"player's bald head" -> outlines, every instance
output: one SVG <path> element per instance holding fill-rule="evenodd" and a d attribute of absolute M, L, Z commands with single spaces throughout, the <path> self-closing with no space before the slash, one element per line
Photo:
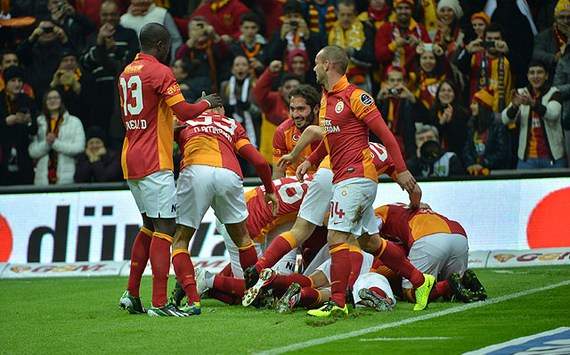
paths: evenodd
<path fill-rule="evenodd" d="M 320 58 L 323 62 L 327 61 L 333 65 L 333 66 L 339 74 L 345 74 L 346 70 L 347 70 L 349 58 L 345 50 L 338 46 L 334 45 L 330 45 L 323 48 L 319 53 Z"/>
<path fill-rule="evenodd" d="M 163 45 L 170 43 L 170 35 L 167 29 L 162 25 L 158 23 L 153 22 L 145 25 L 141 30 L 139 35 L 139 39 L 142 51 L 145 52 L 156 50 L 158 47 L 160 41 Z"/>

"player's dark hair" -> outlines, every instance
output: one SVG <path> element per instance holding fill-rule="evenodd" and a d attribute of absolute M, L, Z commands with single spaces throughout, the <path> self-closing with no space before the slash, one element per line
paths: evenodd
<path fill-rule="evenodd" d="M 161 40 L 164 44 L 170 40 L 170 35 L 166 28 L 162 25 L 158 23 L 153 22 L 147 24 L 141 29 L 139 37 L 142 52 L 147 52 L 157 48 L 157 43 Z"/>
<path fill-rule="evenodd" d="M 0 52 L 0 64 L 3 61 L 5 56 L 9 54 L 13 54 L 17 56 L 19 61 L 19 57 L 16 51 L 11 49 L 5 49 Z"/>
<path fill-rule="evenodd" d="M 256 23 L 258 27 L 261 27 L 261 21 L 259 17 L 253 12 L 249 12 L 244 14 L 243 14 L 240 19 L 240 25 L 241 25 L 245 22 L 252 22 Z"/>
<path fill-rule="evenodd" d="M 536 59 L 532 59 L 529 63 L 527 69 L 529 69 L 532 67 L 542 67 L 548 74 L 548 68 L 546 64 L 542 60 Z"/>
<path fill-rule="evenodd" d="M 504 38 L 504 33 L 503 29 L 501 25 L 497 23 L 492 23 L 488 25 L 485 30 L 484 37 L 485 37 L 487 33 L 492 32 L 498 32 L 500 33 L 502 38 Z"/>
<path fill-rule="evenodd" d="M 44 115 L 48 123 L 50 118 L 50 113 L 47 107 L 47 98 L 49 94 L 50 93 L 54 91 L 58 93 L 59 94 L 61 99 L 60 98 L 61 105 L 60 103 L 59 115 L 62 115 L 67 111 L 65 105 L 63 101 L 63 96 L 59 89 L 52 88 L 48 90 L 47 90 L 43 97 L 42 102 L 42 112 Z"/>
<path fill-rule="evenodd" d="M 334 45 L 330 45 L 323 48 L 321 52 L 322 59 L 331 62 L 340 74 L 345 74 L 346 70 L 347 70 L 349 58 L 345 50 L 338 46 Z"/>
<path fill-rule="evenodd" d="M 296 80 L 300 82 L 301 83 L 304 81 L 296 75 L 289 73 L 285 73 L 281 78 L 280 82 L 280 86 L 282 86 L 288 81 L 292 80 Z"/>
<path fill-rule="evenodd" d="M 337 5 L 337 9 L 340 4 L 342 4 L 347 7 L 353 7 L 356 12 L 357 7 L 356 6 L 356 2 L 353 0 L 338 0 Z"/>
<path fill-rule="evenodd" d="M 314 88 L 310 85 L 305 84 L 301 84 L 290 92 L 289 97 L 290 101 L 294 97 L 300 97 L 304 98 L 306 102 L 312 109 L 315 107 L 320 105 L 320 101 L 321 97 L 320 93 Z"/>

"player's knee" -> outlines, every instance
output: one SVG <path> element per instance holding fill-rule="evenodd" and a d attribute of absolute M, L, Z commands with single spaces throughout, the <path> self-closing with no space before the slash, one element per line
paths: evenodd
<path fill-rule="evenodd" d="M 315 225 L 301 218 L 298 218 L 290 231 L 299 244 L 300 244 L 307 240 L 312 233 L 315 229 Z"/>
<path fill-rule="evenodd" d="M 175 219 L 171 218 L 166 219 L 160 218 L 156 218 L 158 219 L 153 219 L 154 230 L 157 232 L 163 233 L 169 235 L 169 236 L 173 236 L 176 230 L 176 224 Z"/>
<path fill-rule="evenodd" d="M 358 241 L 359 244 L 361 249 L 369 253 L 373 253 L 378 250 L 381 244 L 381 240 L 377 233 L 373 235 L 366 235 L 359 238 Z"/>
<path fill-rule="evenodd" d="M 227 224 L 226 227 L 228 233 L 233 242 L 239 247 L 245 246 L 251 242 L 251 239 L 246 227 L 245 222 L 241 222 L 234 224 Z"/>
<path fill-rule="evenodd" d="M 331 230 L 330 229 L 327 235 L 327 240 L 330 246 L 330 244 L 332 244 L 347 243 L 349 239 L 350 234 L 349 233 Z"/>

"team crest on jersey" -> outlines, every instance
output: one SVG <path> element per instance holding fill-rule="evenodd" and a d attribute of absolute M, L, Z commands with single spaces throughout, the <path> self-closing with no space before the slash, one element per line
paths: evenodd
<path fill-rule="evenodd" d="M 370 106 L 373 102 L 373 101 L 372 97 L 365 93 L 363 93 L 360 95 L 360 99 L 361 103 L 365 105 L 366 106 Z"/>
<path fill-rule="evenodd" d="M 297 134 L 293 134 L 292 139 L 295 143 L 296 142 L 300 139 L 300 136 Z"/>
<path fill-rule="evenodd" d="M 344 108 L 344 103 L 343 101 L 339 101 L 335 106 L 335 111 L 337 114 L 342 112 Z"/>

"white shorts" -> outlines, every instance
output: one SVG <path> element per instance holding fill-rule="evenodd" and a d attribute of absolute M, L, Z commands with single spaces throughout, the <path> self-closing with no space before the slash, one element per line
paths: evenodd
<path fill-rule="evenodd" d="M 137 206 L 141 214 L 145 214 L 150 218 L 176 218 L 176 189 L 173 171 L 164 170 L 153 173 L 140 179 L 131 179 L 126 181 L 135 200 Z"/>
<path fill-rule="evenodd" d="M 467 268 L 468 262 L 468 242 L 466 237 L 458 234 L 452 234 L 438 233 L 421 238 L 415 242 L 409 252 L 408 258 L 415 267 L 422 272 L 433 275 L 439 280 L 446 280 L 452 273 L 456 272 L 462 275 Z M 402 285 L 403 288 L 412 288 L 411 282 L 403 278 Z"/>
<path fill-rule="evenodd" d="M 234 277 L 240 279 L 244 279 L 239 256 L 239 249 L 231 239 L 224 225 L 218 220 L 216 222 L 216 227 L 219 233 L 223 236 L 224 242 L 230 258 L 230 263 Z M 293 249 L 275 264 L 272 269 L 283 275 L 288 275 L 295 272 L 297 250 Z M 264 243 L 264 245 L 254 242 L 258 257 L 261 257 L 268 243 Z"/>
<path fill-rule="evenodd" d="M 376 197 L 377 189 L 377 184 L 372 180 L 365 178 L 352 178 L 339 182 L 333 186 L 333 195 L 330 204 L 330 209 L 328 225 L 329 230 L 339 231 L 353 234 L 356 238 L 360 237 L 363 233 L 373 234 L 378 232 L 378 222 L 374 213 L 373 204 Z"/>
<path fill-rule="evenodd" d="M 376 287 L 382 290 L 391 301 L 394 306 L 396 304 L 396 300 L 394 296 L 389 282 L 386 277 L 377 273 L 372 272 L 368 272 L 359 276 L 354 285 L 353 290 L 353 295 L 355 303 L 358 304 L 361 299 L 358 293 L 360 289 L 367 288 Z"/>
<path fill-rule="evenodd" d="M 177 198 L 178 205 L 177 210 L 177 223 L 196 229 L 199 227 L 203 217 L 211 205 L 217 218 L 224 224 L 232 224 L 244 221 L 248 215 L 244 198 L 243 183 L 240 177 L 234 172 L 228 169 L 201 165 L 192 165 L 182 170 L 178 179 Z"/>
<path fill-rule="evenodd" d="M 327 168 L 319 168 L 313 176 L 313 178 L 308 184 L 308 190 L 301 204 L 299 211 L 298 216 L 316 226 L 322 226 L 325 215 L 329 211 L 330 201 L 332 197 L 333 179 L 333 171 Z"/>
<path fill-rule="evenodd" d="M 363 255 L 363 259 L 360 272 L 360 275 L 362 275 L 369 272 L 373 264 L 374 258 L 371 254 L 361 251 Z M 317 266 L 317 270 L 323 272 L 325 275 L 330 285 L 331 276 L 330 272 L 331 264 L 331 260 L 330 258 L 322 264 L 318 267 Z"/>

